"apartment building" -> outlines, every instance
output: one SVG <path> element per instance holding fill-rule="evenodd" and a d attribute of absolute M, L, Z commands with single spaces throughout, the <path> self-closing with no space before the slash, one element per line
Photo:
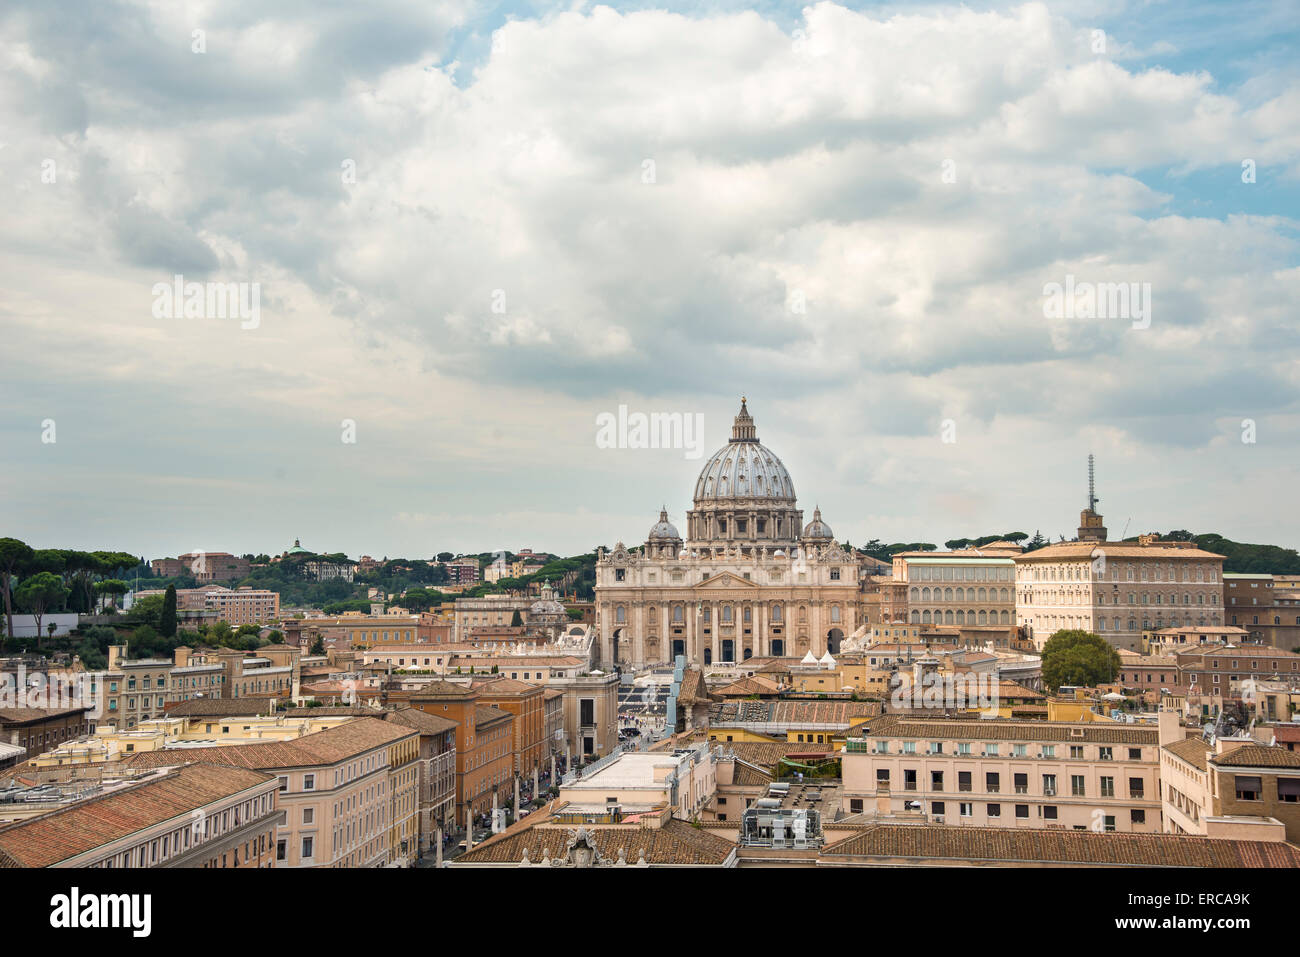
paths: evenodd
<path fill-rule="evenodd" d="M 1183 651 L 1175 651 L 1173 655 L 1177 659 L 1181 685 L 1189 694 L 1214 695 L 1225 697 L 1238 697 L 1243 693 L 1241 682 L 1250 679 L 1256 681 L 1272 678 L 1293 679 L 1300 677 L 1300 654 L 1264 645 L 1216 645 L 1190 647 Z"/>
<path fill-rule="evenodd" d="M 887 715 L 870 722 L 860 736 L 848 739 L 843 757 L 843 808 L 847 813 L 884 815 L 920 811 L 932 822 L 988 827 L 1068 829 L 1148 833 L 1161 831 L 1159 729 L 1115 722 L 1061 722 L 1009 719 L 966 720 Z"/>
<path fill-rule="evenodd" d="M 1015 625 L 1015 559 L 1024 549 L 1020 546 L 1005 542 L 996 542 L 982 548 L 943 552 L 904 552 L 893 556 L 893 576 L 906 590 L 906 622 L 915 625 Z"/>
<path fill-rule="evenodd" d="M 203 761 L 248 768 L 274 775 L 278 782 L 278 801 L 286 816 L 275 835 L 275 866 L 300 867 L 382 867 L 401 863 L 412 855 L 418 831 L 419 733 L 413 730 L 368 717 L 358 717 L 343 724 L 290 741 L 145 752 L 128 758 L 124 764 L 131 769 L 165 767 L 180 761 Z"/>
<path fill-rule="evenodd" d="M 534 769 L 540 770 L 551 755 L 550 743 L 545 738 L 544 686 L 540 684 L 533 684 L 502 676 L 474 681 L 472 687 L 479 692 L 479 699 L 482 704 L 508 712 L 514 716 L 512 750 L 514 754 L 514 773 L 523 776 L 530 775 Z"/>
<path fill-rule="evenodd" d="M 1245 629 L 1250 639 L 1291 651 L 1300 650 L 1300 576 L 1285 575 L 1224 573 L 1224 602 L 1227 623 Z"/>
<path fill-rule="evenodd" d="M 0 711 L 0 743 L 11 745 L 22 749 L 20 755 L 34 756 L 48 749 L 89 734 L 92 727 L 89 707 L 55 708 L 2 707 Z"/>
<path fill-rule="evenodd" d="M 277 778 L 251 769 L 199 763 L 157 770 L 126 786 L 112 788 L 45 813 L 0 828 L 0 867 L 144 868 L 151 867 L 271 867 L 275 865 L 274 838 L 286 815 L 277 805 Z"/>
<path fill-rule="evenodd" d="M 426 612 L 413 614 L 390 614 L 368 615 L 354 613 L 331 617 L 316 617 L 285 620 L 282 625 L 285 643 L 307 649 L 319 638 L 326 648 L 342 650 L 392 644 L 442 645 L 451 642 L 452 626 L 435 614 Z"/>
<path fill-rule="evenodd" d="M 189 576 L 200 582 L 239 580 L 248 576 L 250 569 L 249 559 L 222 552 L 194 552 L 180 555 L 176 558 L 155 558 L 150 564 L 152 571 L 160 577 Z"/>
<path fill-rule="evenodd" d="M 1168 627 L 1215 626 L 1224 624 L 1222 565 L 1225 557 L 1199 548 L 1193 542 L 1163 542 L 1153 535 L 1143 535 L 1136 543 L 1089 540 L 1061 543 L 1016 556 L 1016 619 L 1040 649 L 1057 630 L 1080 629 L 1097 633 L 1119 649 L 1142 651 L 1142 633 Z"/>
<path fill-rule="evenodd" d="M 494 792 L 502 799 L 510 792 L 515 768 L 513 714 L 498 708 L 482 705 L 480 691 L 467 686 L 440 681 L 423 683 L 417 691 L 398 691 L 389 698 L 406 702 L 415 709 L 455 723 L 456 801 L 457 820 L 463 822 L 467 811 L 479 813 L 492 809 Z"/>
<path fill-rule="evenodd" d="M 1187 736 L 1174 712 L 1160 712 L 1162 797 L 1165 832 L 1253 840 L 1296 841 L 1300 839 L 1300 753 L 1281 747 L 1263 745 L 1248 737 Z"/>

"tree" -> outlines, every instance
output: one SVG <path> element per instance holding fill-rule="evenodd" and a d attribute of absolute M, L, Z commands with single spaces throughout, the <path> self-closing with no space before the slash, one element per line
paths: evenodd
<path fill-rule="evenodd" d="M 1053 691 L 1064 685 L 1073 685 L 1091 687 L 1112 681 L 1120 670 L 1120 659 L 1114 648 L 1097 634 L 1082 630 L 1058 630 L 1049 639 L 1042 650 L 1041 667 L 1043 680 Z"/>
<path fill-rule="evenodd" d="M 268 636 L 270 643 L 275 644 L 284 644 L 284 637 L 282 632 L 276 628 L 269 631 Z"/>
<path fill-rule="evenodd" d="M 13 639 L 13 605 L 11 585 L 14 576 L 19 573 L 34 556 L 33 550 L 22 541 L 12 538 L 0 538 L 0 588 L 3 592 L 3 597 L 7 626 L 8 639 Z"/>
<path fill-rule="evenodd" d="M 317 635 L 311 645 L 309 650 L 311 655 L 316 656 L 322 656 L 326 654 L 323 639 L 320 635 Z"/>
<path fill-rule="evenodd" d="M 130 586 L 127 582 L 120 579 L 104 579 L 94 584 L 94 591 L 101 596 L 111 596 L 114 609 L 118 607 L 118 599 L 130 590 Z"/>
<path fill-rule="evenodd" d="M 67 598 L 69 593 L 58 576 L 49 572 L 40 572 L 25 579 L 17 589 L 14 596 L 20 606 L 32 613 L 35 619 L 37 646 L 41 646 L 41 620 L 47 609 L 61 605 Z"/>
<path fill-rule="evenodd" d="M 517 608 L 513 613 L 511 621 L 511 627 L 521 627 L 523 623 L 520 611 Z"/>
<path fill-rule="evenodd" d="M 1036 530 L 1033 536 L 1025 546 L 1025 551 L 1031 551 L 1045 547 L 1049 544 L 1048 540 L 1043 536 L 1039 530 Z"/>
<path fill-rule="evenodd" d="M 449 552 L 440 552 L 437 556 L 437 560 L 441 562 L 449 561 L 453 559 L 453 553 Z"/>
<path fill-rule="evenodd" d="M 160 617 L 160 631 L 163 636 L 169 638 L 175 637 L 177 629 L 177 592 L 174 585 L 169 584 L 165 590 L 163 606 Z"/>

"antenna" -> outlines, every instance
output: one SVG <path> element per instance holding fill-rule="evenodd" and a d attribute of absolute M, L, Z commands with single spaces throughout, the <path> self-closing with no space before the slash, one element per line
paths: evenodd
<path fill-rule="evenodd" d="M 1095 506 L 1098 500 L 1095 495 L 1095 483 L 1094 456 L 1091 452 L 1088 457 L 1088 507 L 1090 511 L 1095 511 Z"/>

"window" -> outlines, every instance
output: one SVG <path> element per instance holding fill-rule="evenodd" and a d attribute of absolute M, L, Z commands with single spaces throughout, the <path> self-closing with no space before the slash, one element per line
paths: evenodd
<path fill-rule="evenodd" d="M 987 816 L 993 818 L 1000 817 L 1000 804 L 988 804 L 986 809 L 987 813 Z"/>
<path fill-rule="evenodd" d="M 1082 775 L 1071 775 L 1071 790 L 1073 796 L 1086 796 L 1086 790 L 1085 777 Z"/>
<path fill-rule="evenodd" d="M 1098 760 L 1107 761 L 1113 760 L 1113 748 L 1108 746 L 1103 746 L 1098 748 Z"/>
<path fill-rule="evenodd" d="M 943 771 L 932 771 L 932 790 L 937 791 L 943 791 Z"/>
<path fill-rule="evenodd" d="M 1130 813 L 1131 824 L 1145 824 L 1145 809 L 1132 809 Z"/>
<path fill-rule="evenodd" d="M 283 839 L 277 841 L 276 850 L 276 861 L 284 861 L 287 857 L 287 841 Z"/>
<path fill-rule="evenodd" d="M 1043 818 L 1046 820 L 1056 820 L 1058 817 L 1058 811 L 1056 806 L 1047 805 L 1043 807 Z"/>
<path fill-rule="evenodd" d="M 1300 802 L 1300 779 L 1294 778 L 1277 778 L 1278 798 L 1279 801 L 1290 803 L 1296 803 Z"/>
<path fill-rule="evenodd" d="M 1142 759 L 1142 748 L 1128 748 L 1128 756 L 1129 760 L 1138 761 Z M 1162 675 L 1160 680 L 1164 681 L 1164 676 Z"/>
<path fill-rule="evenodd" d="M 958 771 L 958 785 L 959 791 L 969 792 L 973 790 L 972 777 L 972 773 L 968 771 Z"/>
<path fill-rule="evenodd" d="M 1000 790 L 1000 775 L 996 772 L 986 772 L 986 790 L 990 793 L 998 793 Z"/>
<path fill-rule="evenodd" d="M 1042 776 L 1043 786 L 1043 793 L 1047 796 L 1054 796 L 1056 793 L 1056 775 L 1052 774 L 1045 774 Z"/>
<path fill-rule="evenodd" d="M 1257 801 L 1262 799 L 1262 779 L 1257 776 L 1248 776 L 1236 775 L 1235 780 L 1235 790 L 1237 800 L 1248 801 Z"/>
<path fill-rule="evenodd" d="M 314 851 L 314 837 L 304 837 L 302 840 L 302 859 L 309 859 L 313 857 Z"/>
<path fill-rule="evenodd" d="M 1144 782 L 1142 778 L 1138 777 L 1129 777 L 1129 792 L 1131 797 L 1136 798 L 1140 798 L 1144 797 Z"/>
<path fill-rule="evenodd" d="M 1017 804 L 1015 807 L 1015 817 L 1018 819 L 1029 819 L 1029 805 L 1025 804 Z"/>
<path fill-rule="evenodd" d="M 1102 797 L 1114 797 L 1114 777 L 1104 776 L 1100 778 L 1100 792 Z"/>

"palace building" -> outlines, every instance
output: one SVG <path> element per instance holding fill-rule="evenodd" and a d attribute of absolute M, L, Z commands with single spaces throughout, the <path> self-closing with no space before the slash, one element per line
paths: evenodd
<path fill-rule="evenodd" d="M 859 565 L 856 558 L 838 545 L 818 508 L 805 526 L 792 480 L 781 460 L 761 443 L 744 398 L 728 443 L 707 459 L 694 485 L 693 507 L 686 515 L 684 540 L 663 509 L 640 549 L 629 549 L 620 541 L 610 553 L 601 548 L 596 565 L 597 652 L 601 666 L 637 669 L 671 663 L 678 654 L 699 665 L 741 661 L 754 657 L 838 654 L 842 640 L 858 628 Z"/>

